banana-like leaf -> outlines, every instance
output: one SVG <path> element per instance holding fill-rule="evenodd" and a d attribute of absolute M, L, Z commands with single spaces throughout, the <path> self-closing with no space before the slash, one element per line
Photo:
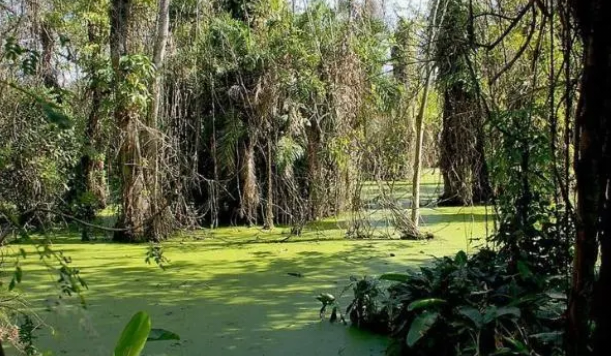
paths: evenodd
<path fill-rule="evenodd" d="M 408 305 L 408 311 L 411 311 L 423 308 L 440 305 L 441 304 L 445 304 L 446 302 L 445 300 L 437 298 L 426 298 L 428 299 L 423 299 L 417 300 L 413 302 Z"/>
<path fill-rule="evenodd" d="M 483 316 L 483 324 L 487 324 L 503 316 L 510 315 L 519 318 L 521 314 L 519 308 L 515 307 L 503 307 L 497 308 L 496 306 L 492 306 L 487 308 Z"/>
<path fill-rule="evenodd" d="M 149 315 L 146 313 L 141 311 L 134 315 L 124 329 L 116 345 L 114 352 L 114 356 L 140 356 L 151 330 L 151 321 Z"/>
<path fill-rule="evenodd" d="M 477 328 L 481 328 L 484 322 L 482 313 L 477 309 L 473 307 L 462 307 L 458 308 L 458 313 L 464 316 L 473 322 L 474 324 Z"/>
<path fill-rule="evenodd" d="M 418 316 L 412 323 L 406 339 L 406 342 L 409 347 L 413 347 L 430 329 L 435 323 L 441 314 L 438 312 L 428 311 L 430 312 L 425 312 Z"/>

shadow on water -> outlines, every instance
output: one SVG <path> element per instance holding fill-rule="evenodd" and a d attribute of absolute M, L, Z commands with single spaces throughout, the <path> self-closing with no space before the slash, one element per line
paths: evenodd
<path fill-rule="evenodd" d="M 207 250 L 207 244 L 167 244 L 165 253 L 172 263 L 166 271 L 142 263 L 144 246 L 107 244 L 56 246 L 72 255 L 91 288 L 86 294 L 88 308 L 84 310 L 74 307 L 72 302 L 47 297 L 58 293 L 48 289 L 48 272 L 26 266 L 22 288 L 34 299 L 33 303 L 47 323 L 55 327 L 54 337 L 47 331 L 41 334 L 39 339 L 42 350 L 54 349 L 57 355 L 109 355 L 122 327 L 134 312 L 144 309 L 151 314 L 154 326 L 171 330 L 181 335 L 181 341 L 152 343 L 145 348 L 147 355 L 382 355 L 387 339 L 318 320 L 319 303 L 314 297 L 321 292 L 339 293 L 349 282 L 349 276 L 378 274 L 387 271 L 404 271 L 407 266 L 431 261 L 426 253 L 413 253 L 413 244 L 404 241 L 360 243 L 328 241 L 320 243 L 250 245 L 242 249 L 227 248 L 222 252 L 215 249 Z M 349 297 L 345 295 L 339 300 L 345 306 Z"/>

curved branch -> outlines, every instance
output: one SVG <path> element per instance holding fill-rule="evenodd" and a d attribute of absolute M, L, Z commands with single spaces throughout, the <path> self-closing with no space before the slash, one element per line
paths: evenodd
<path fill-rule="evenodd" d="M 529 10 L 533 8 L 534 2 L 536 0 L 529 0 L 529 2 L 518 14 L 512 22 L 502 34 L 492 43 L 487 45 L 483 44 L 478 44 L 478 46 L 486 48 L 488 51 L 493 49 L 506 38 L 522 19 L 526 14 Z"/>
<path fill-rule="evenodd" d="M 533 20 L 531 24 L 530 30 L 525 41 L 514 57 L 496 74 L 493 76 L 489 82 L 490 85 L 494 84 L 500 77 L 502 75 L 514 65 L 521 56 L 522 56 L 529 45 L 535 32 L 536 26 L 536 13 L 533 7 Z"/>

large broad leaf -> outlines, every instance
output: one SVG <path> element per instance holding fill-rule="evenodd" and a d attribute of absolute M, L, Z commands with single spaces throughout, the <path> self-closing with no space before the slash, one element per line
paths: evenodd
<path fill-rule="evenodd" d="M 489 323 L 503 316 L 510 315 L 519 318 L 521 314 L 519 308 L 515 307 L 511 307 L 509 306 L 497 308 L 496 306 L 492 306 L 487 308 L 484 314 L 483 320 L 484 324 Z"/>
<path fill-rule="evenodd" d="M 387 273 L 382 275 L 378 278 L 381 280 L 393 281 L 398 282 L 405 282 L 409 280 L 410 276 L 406 274 L 396 273 Z"/>
<path fill-rule="evenodd" d="M 459 308 L 458 309 L 458 313 L 464 316 L 473 322 L 473 323 L 477 328 L 481 328 L 483 324 L 483 316 L 481 312 L 477 309 L 473 307 L 461 307 Z"/>
<path fill-rule="evenodd" d="M 439 312 L 424 312 L 415 319 L 412 323 L 406 339 L 406 342 L 409 347 L 413 347 L 428 331 L 435 323 L 440 316 Z"/>
<path fill-rule="evenodd" d="M 116 346 L 114 352 L 114 356 L 139 356 L 146 342 L 151 329 L 151 323 L 149 315 L 144 312 L 137 312 L 131 319 L 124 329 Z"/>
<path fill-rule="evenodd" d="M 147 341 L 154 341 L 175 340 L 180 340 L 180 336 L 177 334 L 167 330 L 155 328 L 154 328 L 152 329 L 151 329 L 147 339 Z"/>
<path fill-rule="evenodd" d="M 441 304 L 445 304 L 446 302 L 445 300 L 436 298 L 426 298 L 428 299 L 423 299 L 417 300 L 413 302 L 408 305 L 408 311 L 411 311 L 423 308 L 426 308 L 439 305 Z"/>
<path fill-rule="evenodd" d="M 562 342 L 564 333 L 561 331 L 556 331 L 552 332 L 547 332 L 543 333 L 533 334 L 529 336 L 530 338 L 538 340 L 544 343 L 560 343 Z"/>

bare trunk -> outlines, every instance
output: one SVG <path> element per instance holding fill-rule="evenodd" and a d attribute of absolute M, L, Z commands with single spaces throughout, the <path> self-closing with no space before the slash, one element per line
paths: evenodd
<path fill-rule="evenodd" d="M 476 137 L 475 150 L 472 165 L 472 178 L 473 182 L 472 193 L 472 198 L 474 203 L 489 203 L 493 196 L 489 175 L 488 167 L 486 162 L 485 149 L 485 138 L 482 120 L 479 116 L 475 123 Z"/>
<path fill-rule="evenodd" d="M 471 108 L 467 108 L 467 97 L 465 92 L 458 87 L 450 87 L 445 90 L 444 94 L 443 117 L 443 124 L 441 136 L 440 169 L 443 177 L 444 185 L 444 191 L 439 200 L 439 205 L 450 206 L 456 206 L 469 205 L 471 202 L 471 186 L 468 184 L 470 171 L 466 168 L 470 165 L 470 137 L 471 133 L 469 129 L 470 112 Z"/>
<path fill-rule="evenodd" d="M 611 308 L 607 305 L 611 297 L 611 176 L 607 171 L 605 194 L 605 199 L 603 212 L 601 218 L 602 226 L 599 238 L 601 247 L 601 262 L 598 279 L 594 287 L 594 303 L 593 308 L 595 311 L 594 316 L 597 326 L 594 336 L 594 348 L 596 356 L 608 355 L 608 338 L 611 333 Z M 611 155 L 610 148 L 607 146 L 605 154 L 605 162 L 611 162 Z M 611 136 L 609 118 L 607 115 L 607 143 Z"/>
<path fill-rule="evenodd" d="M 158 7 L 157 24 L 153 63 L 156 70 L 156 76 L 152 91 L 152 99 L 151 110 L 149 116 L 149 125 L 157 129 L 157 120 L 159 112 L 161 88 L 161 75 L 165 57 L 166 47 L 169 35 L 169 9 L 171 0 L 159 0 Z"/>
<path fill-rule="evenodd" d="M 584 69 L 581 81 L 581 92 L 576 119 L 576 146 L 575 169 L 577 181 L 576 237 L 572 284 L 568 312 L 568 355 L 579 356 L 591 354 L 588 348 L 590 337 L 590 316 L 596 324 L 593 341 L 593 350 L 595 355 L 606 355 L 608 338 L 611 333 L 611 313 L 607 303 L 611 297 L 610 254 L 611 223 L 609 221 L 610 198 L 609 194 L 611 151 L 611 100 L 608 95 L 611 91 L 611 38 L 608 34 L 611 21 L 611 4 L 606 0 L 571 1 L 581 33 L 584 49 Z M 597 238 L 601 243 L 601 264 L 599 280 L 595 281 L 595 268 L 598 252 Z"/>
<path fill-rule="evenodd" d="M 307 159 L 308 171 L 307 179 L 308 195 L 308 201 L 309 211 L 306 220 L 316 220 L 320 214 L 320 207 L 321 203 L 319 198 L 320 194 L 320 164 L 318 154 L 319 154 L 320 140 L 320 127 L 314 118 L 311 122 L 311 125 L 308 131 Z"/>
<path fill-rule="evenodd" d="M 100 113 L 103 96 L 103 94 L 98 83 L 97 70 L 95 63 L 99 58 L 99 47 L 92 55 L 92 64 L 89 69 L 91 80 L 88 90 L 91 95 L 91 106 L 88 117 L 87 124 L 85 131 L 85 144 L 83 148 L 80 164 L 77 168 L 81 172 L 77 172 L 78 179 L 76 190 L 79 194 L 83 193 L 87 195 L 85 202 L 88 206 L 81 218 L 87 221 L 93 220 L 96 210 L 102 208 L 106 207 L 107 190 L 106 181 L 104 174 L 104 161 L 101 153 L 102 149 L 100 139 Z M 94 26 L 88 23 L 88 36 L 90 43 L 97 43 L 98 39 L 96 35 Z M 89 241 L 89 228 L 83 224 L 82 229 L 82 241 Z M 94 201 L 88 200 L 94 197 Z"/>
<path fill-rule="evenodd" d="M 55 42 L 51 26 L 45 22 L 41 22 L 39 30 L 39 35 L 42 46 L 41 67 L 41 73 L 44 84 L 47 88 L 58 90 L 60 86 L 54 71 L 52 63 L 52 56 L 54 52 Z"/>
<path fill-rule="evenodd" d="M 414 226 L 414 236 L 419 236 L 418 228 L 419 222 L 420 187 L 422 152 L 422 147 L 424 131 L 424 116 L 431 82 L 432 70 L 430 63 L 425 63 L 425 79 L 422 98 L 416 120 L 416 140 L 415 155 L 413 169 L 412 194 L 412 204 L 411 219 Z M 436 29 L 443 21 L 446 7 L 444 7 L 438 23 L 437 18 L 440 2 L 439 0 L 432 5 L 431 15 L 425 52 L 425 61 L 430 60 L 431 49 L 436 35 Z"/>
<path fill-rule="evenodd" d="M 424 129 L 423 123 L 425 110 L 428 97 L 428 93 L 430 85 L 431 75 L 431 69 L 427 66 L 425 78 L 425 82 L 422 99 L 416 122 L 416 138 L 415 153 L 413 169 L 412 194 L 412 202 L 411 219 L 415 229 L 414 236 L 418 235 L 419 216 L 420 194 L 421 165 L 422 155 L 422 148 Z"/>
<path fill-rule="evenodd" d="M 150 165 L 146 171 L 147 186 L 151 189 L 150 203 L 151 207 L 152 217 L 150 232 L 152 236 L 161 236 L 166 235 L 163 226 L 163 205 L 165 203 L 160 190 L 160 153 L 161 145 L 158 119 L 160 107 L 161 94 L 162 82 L 161 84 L 163 66 L 165 57 L 165 50 L 169 34 L 169 8 L 171 0 L 159 0 L 158 7 L 156 37 L 153 56 L 153 63 L 155 67 L 155 78 L 151 90 L 151 103 L 147 119 L 148 130 L 143 143 L 145 156 Z"/>
<path fill-rule="evenodd" d="M 242 176 L 242 197 L 241 208 L 243 217 L 245 218 L 249 226 L 255 225 L 257 221 L 257 207 L 259 203 L 259 194 L 257 184 L 255 161 L 255 148 L 254 139 L 251 137 L 246 144 L 243 155 Z"/>
<path fill-rule="evenodd" d="M 102 102 L 104 95 L 97 81 L 100 79 L 96 76 L 97 66 L 93 63 L 90 68 L 91 82 L 89 88 L 91 95 L 91 106 L 88 117 L 86 131 L 85 129 L 86 145 L 83 155 L 81 158 L 81 168 L 83 169 L 84 183 L 85 190 L 95 196 L 100 209 L 106 207 L 107 192 L 106 181 L 104 175 L 104 161 L 100 152 L 104 149 L 101 146 L 100 138 L 101 130 L 100 113 Z M 88 27 L 88 38 L 91 43 L 98 43 L 99 39 L 97 35 L 95 26 L 89 22 Z M 98 46 L 96 50 L 92 55 L 92 62 L 95 63 L 99 60 L 100 50 Z"/>
<path fill-rule="evenodd" d="M 273 161 L 272 152 L 272 144 L 271 140 L 268 140 L 267 145 L 267 196 L 266 209 L 264 229 L 273 229 L 274 227 L 273 199 L 273 170 L 272 159 Z"/>

